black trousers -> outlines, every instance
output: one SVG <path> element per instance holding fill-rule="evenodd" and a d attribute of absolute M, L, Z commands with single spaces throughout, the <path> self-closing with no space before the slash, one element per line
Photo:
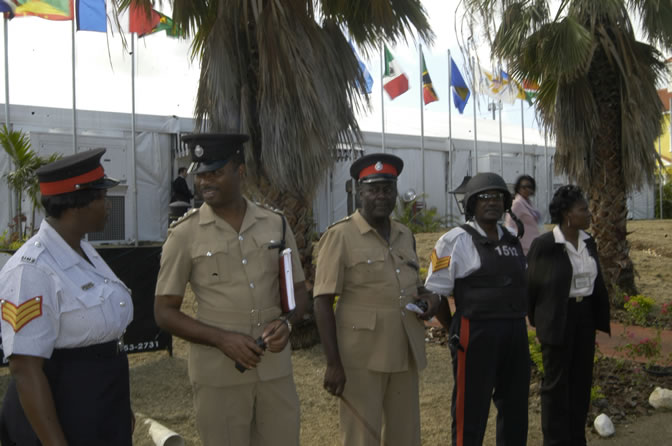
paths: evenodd
<path fill-rule="evenodd" d="M 541 344 L 544 372 L 541 390 L 542 427 L 544 446 L 586 446 L 585 430 L 587 415 L 589 409 L 595 346 L 595 329 L 593 320 L 591 299 L 585 299 L 578 304 L 573 298 L 568 300 L 567 321 L 563 345 Z"/>
<path fill-rule="evenodd" d="M 70 446 L 132 446 L 132 416 L 130 398 L 128 360 L 124 353 L 113 357 L 81 359 L 66 358 L 45 360 L 44 370 L 50 385 L 59 421 Z M 5 446 L 42 446 L 27 419 L 20 403 L 15 381 L 12 379 L 5 395 L 0 416 L 0 445 Z"/>
<path fill-rule="evenodd" d="M 451 413 L 452 417 L 452 446 L 478 446 L 482 445 L 492 399 L 497 407 L 497 446 L 521 446 L 527 443 L 528 417 L 528 401 L 531 363 L 528 344 L 525 318 L 505 319 L 470 320 L 457 314 L 453 319 L 450 331 L 451 339 L 455 335 L 459 337 L 459 344 L 455 342 L 451 343 L 451 348 L 454 382 Z"/>

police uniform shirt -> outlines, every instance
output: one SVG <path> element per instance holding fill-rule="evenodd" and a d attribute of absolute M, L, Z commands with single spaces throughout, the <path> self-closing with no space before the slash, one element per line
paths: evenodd
<path fill-rule="evenodd" d="M 579 230 L 578 244 L 577 248 L 565 239 L 564 235 L 558 226 L 554 226 L 553 233 L 555 243 L 564 245 L 572 267 L 573 273 L 570 286 L 569 297 L 583 297 L 592 295 L 595 281 L 597 277 L 597 265 L 595 260 L 590 254 L 585 244 L 585 240 L 591 238 L 588 234 L 581 230 Z"/>
<path fill-rule="evenodd" d="M 207 203 L 192 211 L 170 229 L 162 251 L 160 272 L 157 280 L 156 295 L 168 295 L 183 296 L 188 282 L 195 295 L 198 306 L 196 318 L 205 324 L 248 335 L 256 339 L 263 331 L 267 324 L 281 315 L 279 279 L 279 251 L 275 245 L 282 240 L 282 220 L 279 214 L 246 200 L 247 207 L 240 231 L 236 232 L 226 221 L 216 215 Z M 257 367 L 241 374 L 234 368 L 234 362 L 215 347 L 191 343 L 189 359 L 189 375 L 192 382 L 215 386 L 226 386 L 273 379 L 291 375 L 291 349 L 289 342 L 283 352 L 273 353 L 266 351 Z M 287 247 L 292 249 L 293 283 L 303 282 L 304 276 L 293 233 L 287 224 L 285 236 Z"/>
<path fill-rule="evenodd" d="M 431 255 L 431 259 L 425 284 L 427 289 L 441 295 L 448 296 L 452 294 L 454 288 L 455 280 L 467 277 L 481 268 L 480 256 L 474 244 L 472 236 L 459 226 L 444 234 L 437 242 Z M 485 237 L 487 233 L 473 220 L 466 223 Z M 501 240 L 504 234 L 500 225 L 497 225 L 498 236 Z"/>
<path fill-rule="evenodd" d="M 0 294 L 2 309 L 2 338 L 5 357 L 16 354 L 50 358 L 54 349 L 83 347 L 115 340 L 121 336 L 133 317 L 133 307 L 130 291 L 116 276 L 91 245 L 84 240 L 80 241 L 82 249 L 92 264 L 77 254 L 44 219 L 37 234 L 26 242 L 12 257 L 0 272 Z"/>
<path fill-rule="evenodd" d="M 415 299 L 418 286 L 422 285 L 418 275 L 419 269 L 411 231 L 401 223 L 391 220 L 389 245 L 366 221 L 357 210 L 350 217 L 330 227 L 320 240 L 314 290 L 314 296 L 332 294 L 339 295 L 335 314 L 339 352 L 344 366 L 388 373 L 406 371 L 409 363 L 408 353 L 409 346 L 419 370 L 425 368 L 424 325 L 412 312 L 405 310 L 405 305 Z"/>

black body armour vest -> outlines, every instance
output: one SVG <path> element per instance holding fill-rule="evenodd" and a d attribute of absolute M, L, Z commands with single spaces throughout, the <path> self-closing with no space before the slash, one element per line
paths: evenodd
<path fill-rule="evenodd" d="M 454 294 L 457 312 L 470 319 L 492 319 L 518 318 L 526 316 L 526 259 L 518 239 L 507 230 L 503 228 L 504 236 L 498 241 L 491 240 L 483 236 L 471 226 L 465 224 L 460 227 L 471 235 L 475 246 L 480 257 L 481 267 L 469 276 L 455 281 Z"/>

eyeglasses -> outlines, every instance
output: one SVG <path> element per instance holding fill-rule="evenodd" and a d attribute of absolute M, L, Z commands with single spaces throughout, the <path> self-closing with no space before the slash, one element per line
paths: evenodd
<path fill-rule="evenodd" d="M 483 200 L 499 200 L 503 198 L 504 194 L 500 192 L 496 192 L 494 193 L 481 193 L 477 194 L 477 198 Z"/>

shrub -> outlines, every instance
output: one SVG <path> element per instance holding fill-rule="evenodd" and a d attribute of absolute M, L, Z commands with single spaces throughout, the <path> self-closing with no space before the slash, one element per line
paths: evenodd
<path fill-rule="evenodd" d="M 653 308 L 655 301 L 651 298 L 640 294 L 640 295 L 631 296 L 625 295 L 624 298 L 624 308 L 626 311 L 631 322 L 640 325 L 644 325 L 647 321 L 647 317 Z"/>
<path fill-rule="evenodd" d="M 541 350 L 541 345 L 537 339 L 535 331 L 528 331 L 528 340 L 530 355 L 531 358 L 538 371 L 543 375 L 544 371 L 542 355 Z"/>
<path fill-rule="evenodd" d="M 438 216 L 438 212 L 436 208 L 430 208 L 428 209 L 420 204 L 426 196 L 423 194 L 406 203 L 400 198 L 399 203 L 395 210 L 395 216 L 397 220 L 409 228 L 413 233 L 430 232 L 436 232 L 440 230 L 444 227 L 442 218 Z"/>

